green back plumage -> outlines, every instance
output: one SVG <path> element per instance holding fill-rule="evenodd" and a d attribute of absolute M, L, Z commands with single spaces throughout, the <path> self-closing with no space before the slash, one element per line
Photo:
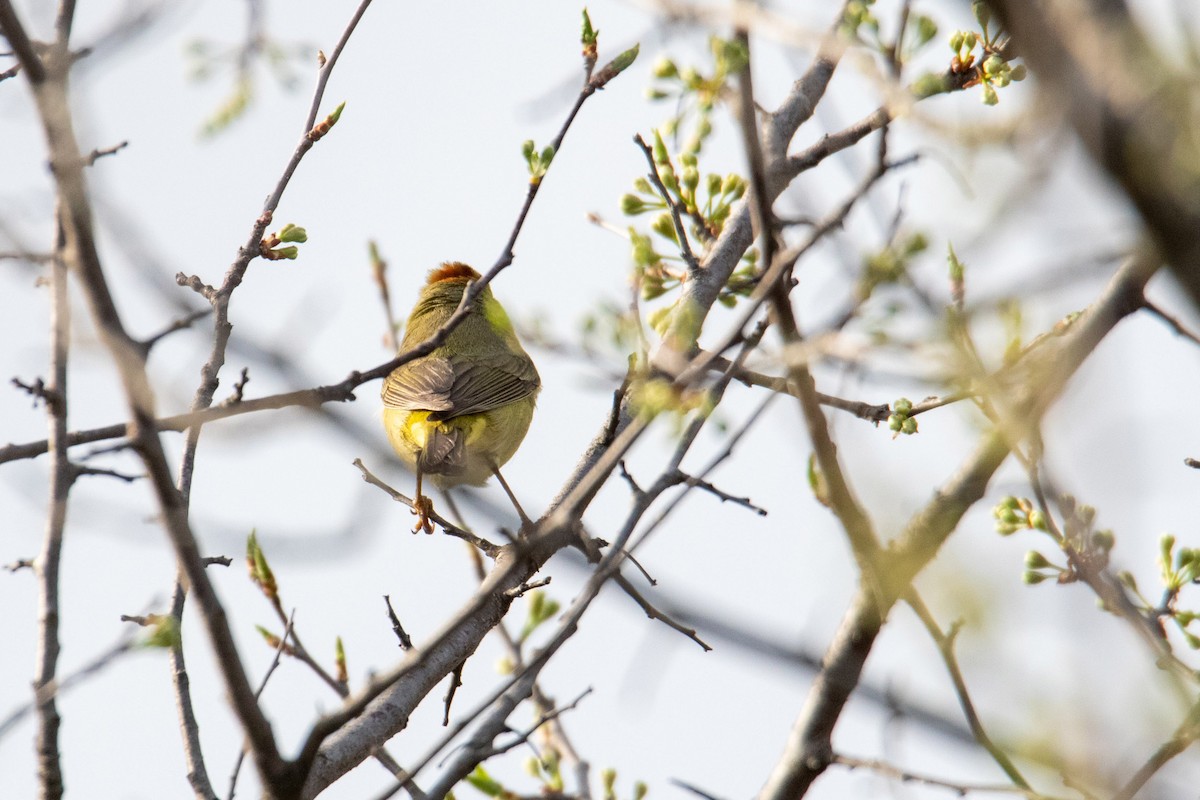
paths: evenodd
<path fill-rule="evenodd" d="M 459 416 L 486 412 L 534 395 L 540 388 L 540 379 L 535 367 L 519 343 L 510 321 L 488 286 L 472 304 L 471 312 L 433 353 L 403 365 L 389 375 L 382 389 L 384 405 L 390 408 L 430 411 L 433 419 L 449 419 Z M 448 320 L 460 303 L 468 279 L 465 273 L 460 277 L 434 281 L 425 287 L 409 318 L 401 345 L 401 351 L 411 349 L 428 339 Z"/>

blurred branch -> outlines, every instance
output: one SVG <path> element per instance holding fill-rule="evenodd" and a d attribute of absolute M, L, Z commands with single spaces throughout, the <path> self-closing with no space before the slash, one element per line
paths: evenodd
<path fill-rule="evenodd" d="M 905 600 L 919 618 L 937 647 L 952 681 L 958 700 L 975 740 L 986 750 L 1018 789 L 1029 792 L 1033 789 L 1006 753 L 995 744 L 984 728 L 976 710 L 958 663 L 954 648 L 960 628 L 959 624 L 953 624 L 948 632 L 944 633 L 914 588 L 905 595 Z"/>
<path fill-rule="evenodd" d="M 918 784 L 947 789 L 961 796 L 973 793 L 998 794 L 1016 794 L 1035 800 L 1043 800 L 1047 797 L 1028 788 L 1003 784 L 970 784 L 957 782 L 909 771 L 876 759 L 862 759 L 839 754 L 834 756 L 833 763 L 846 767 L 851 770 L 865 769 L 905 784 Z"/>
<path fill-rule="evenodd" d="M 1200 739 L 1200 702 L 1196 702 L 1189 710 L 1183 722 L 1179 725 L 1171 739 L 1161 745 L 1120 790 L 1114 794 L 1112 800 L 1132 800 L 1159 769 Z"/>
<path fill-rule="evenodd" d="M 108 667 L 120 657 L 134 649 L 136 645 L 137 628 L 128 628 L 113 645 L 61 680 L 56 680 L 39 688 L 35 693 L 35 699 L 31 702 L 20 706 L 0 721 L 0 740 L 16 726 L 16 724 L 36 709 L 39 705 L 51 702 L 66 691 Z"/>
<path fill-rule="evenodd" d="M 994 431 L 984 436 L 977 450 L 924 508 L 911 518 L 901 534 L 888 546 L 879 576 L 884 581 L 882 598 L 866 586 L 861 586 L 826 653 L 821 670 L 796 721 L 784 751 L 759 795 L 760 800 L 780 800 L 802 796 L 833 759 L 832 731 L 860 677 L 866 661 L 891 606 L 907 590 L 911 581 L 934 556 L 970 507 L 982 497 L 992 476 L 1007 456 L 1013 440 L 1023 436 L 1024 427 L 1016 431 Z M 1012 418 L 1034 426 L 1080 365 L 1118 322 L 1141 307 L 1145 284 L 1157 269 L 1157 260 L 1143 250 L 1121 268 L 1098 299 L 1083 314 L 1062 338 L 1035 352 L 1034 374 L 1042 377 L 1018 388 Z"/>
<path fill-rule="evenodd" d="M 1101 3 L 1084 0 L 1048 6 L 1028 0 L 989 0 L 1017 48 L 1096 163 L 1118 183 L 1141 217 L 1161 253 L 1195 305 L 1200 306 L 1200 175 L 1181 166 L 1200 160 L 1194 133 L 1198 125 L 1197 108 L 1192 92 L 1194 76 L 1180 73 L 1155 49 L 1123 3 Z"/>

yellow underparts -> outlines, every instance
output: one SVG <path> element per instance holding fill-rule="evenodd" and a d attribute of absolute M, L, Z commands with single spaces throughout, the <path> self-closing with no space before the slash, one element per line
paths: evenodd
<path fill-rule="evenodd" d="M 384 413 L 385 426 L 392 446 L 408 467 L 415 472 L 419 453 L 427 450 L 439 434 L 462 437 L 465 458 L 452 467 L 426 463 L 423 469 L 437 486 L 444 488 L 461 484 L 482 485 L 491 477 L 493 466 L 500 467 L 511 458 L 529 426 L 535 402 L 532 397 L 487 412 L 465 415 L 445 420 L 430 420 L 431 411 L 385 408 Z"/>

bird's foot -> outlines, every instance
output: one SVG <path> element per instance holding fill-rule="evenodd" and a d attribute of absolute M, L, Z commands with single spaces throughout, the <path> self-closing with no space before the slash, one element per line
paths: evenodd
<path fill-rule="evenodd" d="M 431 534 L 435 531 L 430 517 L 433 511 L 432 500 L 428 497 L 420 494 L 414 501 L 412 512 L 418 518 L 412 532 L 415 534 L 423 530 L 426 534 Z"/>

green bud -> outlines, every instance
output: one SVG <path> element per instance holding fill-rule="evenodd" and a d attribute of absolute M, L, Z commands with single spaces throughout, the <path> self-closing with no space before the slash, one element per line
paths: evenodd
<path fill-rule="evenodd" d="M 279 231 L 278 236 L 282 242 L 294 242 L 303 243 L 307 241 L 307 234 L 304 228 L 289 223 Z"/>
<path fill-rule="evenodd" d="M 997 104 L 999 99 L 995 88 L 989 83 L 983 83 L 983 103 L 989 106 L 993 106 Z"/>
<path fill-rule="evenodd" d="M 962 31 L 956 31 L 951 37 L 949 41 L 949 45 L 952 52 L 958 53 L 962 46 L 964 39 L 964 35 Z"/>
<path fill-rule="evenodd" d="M 659 89 L 648 87 L 643 92 L 644 97 L 648 100 L 655 101 L 663 100 L 668 98 L 672 95 L 666 91 Z"/>
<path fill-rule="evenodd" d="M 656 277 L 647 276 L 641 286 L 641 295 L 643 300 L 653 300 L 665 294 L 666 290 L 662 280 Z M 657 330 L 652 323 L 651 328 Z"/>
<path fill-rule="evenodd" d="M 1012 67 L 1010 74 L 1013 81 L 1023 81 L 1027 76 L 1027 69 L 1025 65 L 1022 64 Z"/>
<path fill-rule="evenodd" d="M 640 780 L 634 783 L 633 792 L 633 800 L 643 800 L 648 792 L 648 788 L 646 784 Z"/>
<path fill-rule="evenodd" d="M 913 404 L 908 398 L 901 397 L 894 401 L 892 408 L 894 413 L 904 416 L 908 415 L 912 410 Z"/>
<path fill-rule="evenodd" d="M 655 78 L 661 79 L 665 79 L 677 77 L 679 73 L 675 62 L 668 58 L 664 57 L 660 57 L 655 63 L 652 69 L 652 73 Z"/>
<path fill-rule="evenodd" d="M 699 182 L 700 176 L 697 168 L 693 165 L 685 168 L 683 174 L 683 184 L 687 189 L 689 193 L 694 193 Z"/>
<path fill-rule="evenodd" d="M 911 417 L 907 417 L 903 422 L 901 428 L 901 433 L 908 435 L 912 435 L 918 432 L 918 419 Z"/>
<path fill-rule="evenodd" d="M 549 167 L 555 155 L 555 150 L 553 145 L 547 145 L 540 155 L 540 163 L 543 168 Z"/>
<path fill-rule="evenodd" d="M 888 417 L 888 426 L 891 431 L 899 433 L 902 428 L 905 418 L 899 415 L 894 414 Z"/>
<path fill-rule="evenodd" d="M 704 81 L 695 69 L 691 67 L 686 67 L 681 73 L 681 79 L 685 86 L 690 89 L 696 89 Z"/>
<path fill-rule="evenodd" d="M 643 267 L 650 266 L 657 263 L 661 260 L 661 256 L 653 249 L 653 245 L 648 236 L 638 234 L 632 241 L 632 258 L 636 266 Z"/>
<path fill-rule="evenodd" d="M 706 191 L 710 197 L 714 197 L 720 194 L 723 181 L 720 175 L 714 174 L 709 174 L 705 180 Z"/>
<path fill-rule="evenodd" d="M 1047 524 L 1044 516 L 1039 510 L 1035 509 L 1029 512 L 1028 517 L 1030 527 L 1043 531 L 1047 531 Z"/>
<path fill-rule="evenodd" d="M 1164 568 L 1169 568 L 1172 562 L 1172 552 L 1176 542 L 1175 536 L 1171 534 L 1164 534 L 1160 539 L 1159 545 L 1160 547 L 1160 562 Z"/>
<path fill-rule="evenodd" d="M 582 12 L 581 43 L 587 46 L 596 44 L 598 37 L 598 31 L 593 28 L 586 6 Z"/>
<path fill-rule="evenodd" d="M 708 137 L 712 131 L 712 124 L 708 117 L 700 119 L 696 127 L 696 136 L 701 139 Z"/>
<path fill-rule="evenodd" d="M 607 797 L 612 795 L 617 774 L 615 769 L 608 768 L 601 771 L 602 786 Z"/>
<path fill-rule="evenodd" d="M 171 615 L 151 615 L 154 624 L 146 638 L 140 643 L 142 647 L 168 649 L 178 646 L 181 642 L 180 628 L 177 619 Z"/>
<path fill-rule="evenodd" d="M 915 15 L 914 29 L 914 47 L 920 47 L 931 41 L 937 34 L 938 29 L 936 23 L 929 17 L 922 14 Z"/>
<path fill-rule="evenodd" d="M 541 591 L 533 591 L 530 596 L 528 611 L 530 618 L 538 619 L 542 617 L 542 612 L 546 599 L 546 594 Z"/>
<path fill-rule="evenodd" d="M 1197 636 L 1185 630 L 1181 632 L 1189 647 L 1193 649 L 1200 649 L 1200 637 Z"/>
<path fill-rule="evenodd" d="M 1092 534 L 1092 544 L 1097 549 L 1107 553 L 1111 551 L 1115 543 L 1115 537 L 1113 531 L 1106 529 L 1097 531 Z"/>
<path fill-rule="evenodd" d="M 1026 568 L 1031 570 L 1042 569 L 1052 567 L 1051 562 L 1043 556 L 1040 552 L 1031 550 L 1026 553 L 1024 564 Z"/>
<path fill-rule="evenodd" d="M 295 260 L 298 256 L 298 247 L 294 245 L 288 247 L 278 248 L 275 249 L 271 252 L 275 253 L 277 258 L 282 259 Z"/>
<path fill-rule="evenodd" d="M 667 213 L 661 213 L 654 221 L 651 226 L 652 230 L 659 235 L 672 241 L 678 243 L 672 216 Z"/>
<path fill-rule="evenodd" d="M 663 174 L 660 176 L 664 186 L 671 191 L 678 191 L 679 185 L 676 175 L 673 169 L 668 169 L 663 171 Z"/>
<path fill-rule="evenodd" d="M 642 213 L 646 210 L 646 206 L 643 200 L 635 195 L 631 194 L 625 194 L 621 199 L 621 209 L 624 214 L 632 216 Z"/>
<path fill-rule="evenodd" d="M 529 756 L 523 763 L 524 772 L 534 778 L 540 778 L 542 774 L 540 760 L 535 756 Z"/>
<path fill-rule="evenodd" d="M 952 244 L 948 242 L 947 247 L 947 258 L 949 266 L 949 272 L 951 281 L 958 283 L 962 282 L 964 278 L 964 265 L 958 258 L 953 248 Z"/>
<path fill-rule="evenodd" d="M 481 792 L 491 797 L 500 797 L 505 791 L 504 786 L 492 778 L 480 764 L 470 775 L 466 776 L 465 780 Z"/>
<path fill-rule="evenodd" d="M 981 0 L 975 0 L 972 4 L 972 9 L 976 19 L 982 28 L 986 29 L 991 19 L 991 11 L 987 4 Z"/>
<path fill-rule="evenodd" d="M 667 149 L 663 140 L 661 133 L 656 129 L 654 133 L 653 153 L 655 162 L 660 165 L 668 164 L 670 160 Z"/>
<path fill-rule="evenodd" d="M 697 156 L 693 153 L 685 153 L 681 155 L 680 160 L 681 164 L 686 168 L 695 168 L 697 165 Z"/>
<path fill-rule="evenodd" d="M 985 60 L 982 65 L 983 72 L 987 75 L 996 75 L 1003 71 L 1006 62 L 999 55 L 993 54 Z"/>
<path fill-rule="evenodd" d="M 535 144 L 533 140 L 525 140 L 522 145 L 522 154 L 527 161 L 532 161 L 535 149 Z"/>
<path fill-rule="evenodd" d="M 1026 585 L 1037 585 L 1051 577 L 1050 575 L 1043 573 L 1028 571 L 1026 571 L 1021 578 Z"/>
<path fill-rule="evenodd" d="M 643 177 L 639 177 L 634 182 L 634 186 L 635 190 L 642 194 L 653 195 L 654 193 L 648 180 Z"/>
<path fill-rule="evenodd" d="M 920 253 L 925 251 L 928 247 L 928 241 L 925 235 L 920 232 L 916 232 L 909 237 L 905 242 L 903 248 L 903 253 L 904 257 L 909 258 Z"/>

